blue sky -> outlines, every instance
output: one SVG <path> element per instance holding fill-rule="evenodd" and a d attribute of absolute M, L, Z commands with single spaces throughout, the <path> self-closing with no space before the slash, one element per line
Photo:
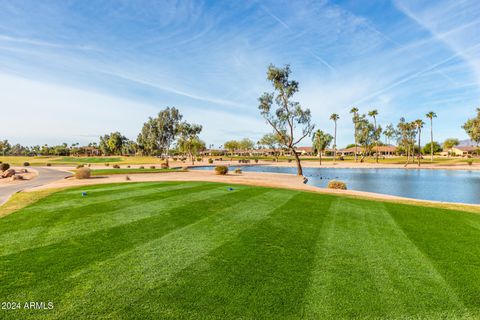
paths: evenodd
<path fill-rule="evenodd" d="M 313 120 L 324 131 L 333 132 L 333 123 L 327 119 L 333 111 L 339 114 L 338 146 L 352 142 L 351 106 L 356 106 L 363 112 L 379 109 L 378 121 L 382 124 L 396 123 L 401 116 L 413 121 L 433 109 L 438 115 L 435 124 L 436 139 L 441 141 L 448 137 L 467 138 L 460 126 L 480 105 L 480 1 L 363 0 L 327 1 L 12 1 L 0 0 L 0 110 L 2 114 L 0 137 L 25 144 L 96 141 L 100 134 L 118 130 L 134 140 L 144 121 L 166 106 L 178 106 L 186 120 L 204 125 L 203 139 L 218 146 L 228 139 L 248 137 L 255 140 L 270 130 L 259 116 L 257 98 L 271 88 L 264 78 L 269 62 L 277 65 L 290 64 L 293 71 L 292 77 L 300 82 L 299 102 L 312 110 Z"/>

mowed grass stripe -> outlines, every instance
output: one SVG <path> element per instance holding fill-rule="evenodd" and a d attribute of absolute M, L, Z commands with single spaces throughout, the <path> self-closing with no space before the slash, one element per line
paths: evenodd
<path fill-rule="evenodd" d="M 0 256 L 13 253 L 17 253 L 23 250 L 48 245 L 70 238 L 73 234 L 77 236 L 115 226 L 129 223 L 155 215 L 164 210 L 168 210 L 174 207 L 183 205 L 186 197 L 191 201 L 196 201 L 204 199 L 208 199 L 225 194 L 225 187 L 212 184 L 190 186 L 186 184 L 184 188 L 166 189 L 154 192 L 149 192 L 145 195 L 126 198 L 122 201 L 113 201 L 113 203 L 106 201 L 101 202 L 98 206 L 92 205 L 88 199 L 84 201 L 85 209 L 77 208 L 69 212 L 62 212 L 58 220 L 52 222 L 51 216 L 44 221 L 38 220 L 36 224 L 30 228 L 1 235 Z"/>
<path fill-rule="evenodd" d="M 173 190 L 189 188 L 201 185 L 201 183 L 184 184 L 180 182 L 169 184 L 157 184 L 154 186 L 146 184 L 130 185 L 125 183 L 119 188 L 113 188 L 107 192 L 98 191 L 91 186 L 84 188 L 74 188 L 71 190 L 59 192 L 40 200 L 34 204 L 23 209 L 17 214 L 12 225 L 8 224 L 11 219 L 9 216 L 4 217 L 0 226 L 0 231 L 8 231 L 17 228 L 23 229 L 29 225 L 35 224 L 38 218 L 44 223 L 46 215 L 51 215 L 55 218 L 66 213 L 71 213 L 78 209 L 85 211 L 85 203 L 92 205 L 100 204 L 104 202 L 110 202 L 114 200 L 123 200 L 127 196 L 132 197 L 138 195 L 146 195 L 167 190 Z M 87 196 L 83 198 L 82 193 L 87 192 Z M 95 190 L 93 194 L 87 191 Z M 36 215 L 41 213 L 41 217 Z"/>
<path fill-rule="evenodd" d="M 160 286 L 148 292 L 142 297 L 140 305 L 131 305 L 132 309 L 144 308 L 135 311 L 137 315 L 146 314 L 155 306 L 155 316 L 161 318 L 204 319 L 209 318 L 223 319 L 254 318 L 266 319 L 279 318 L 290 318 L 298 315 L 308 283 L 314 259 L 314 249 L 318 235 L 318 229 L 330 204 L 331 198 L 327 197 L 319 199 L 306 193 L 300 193 L 275 210 L 265 219 L 239 234 L 236 239 L 225 244 L 179 273 L 164 286 Z M 305 211 L 305 206 L 311 210 Z"/>
<path fill-rule="evenodd" d="M 304 315 L 312 315 L 317 318 L 359 318 L 366 309 L 382 318 L 396 318 L 404 316 L 416 317 L 420 314 L 434 316 L 441 315 L 464 315 L 466 311 L 461 302 L 449 286 L 437 272 L 431 263 L 405 235 L 402 230 L 393 220 L 383 204 L 377 202 L 375 208 L 360 201 L 339 197 L 332 207 L 322 229 L 318 244 L 315 270 L 312 275 L 311 284 L 305 303 Z"/>
<path fill-rule="evenodd" d="M 50 200 L 76 202 L 80 189 L 64 191 L 0 220 L 0 230 L 9 231 L 8 225 L 17 230 L 18 247 L 9 246 L 10 254 L 0 257 L 0 293 L 3 301 L 53 301 L 56 309 L 30 311 L 0 310 L 0 319 L 44 318 L 49 319 L 82 318 L 168 318 L 195 319 L 204 318 L 229 319 L 248 318 L 403 319 L 480 319 L 480 231 L 480 214 L 348 198 L 336 196 L 248 186 L 235 186 L 233 191 L 227 191 L 227 184 L 197 183 L 172 185 L 168 183 L 147 183 L 89 187 L 88 192 L 95 196 L 83 198 L 80 204 L 86 209 L 70 215 Z M 112 192 L 116 188 L 126 196 L 132 192 L 149 193 L 148 197 L 119 198 L 106 207 L 102 204 Z M 41 247 L 35 247 L 28 230 L 44 227 Z M 96 200 L 97 187 L 103 193 Z"/>
<path fill-rule="evenodd" d="M 395 206 L 385 204 L 395 221 L 403 230 L 408 237 L 434 265 L 436 270 L 455 292 L 469 310 L 473 317 L 480 317 L 480 230 L 472 226 L 472 221 L 480 222 L 478 215 L 462 212 L 454 212 L 446 210 L 437 210 L 429 208 L 425 208 L 420 216 L 409 214 L 408 207 L 403 205 Z"/>
<path fill-rule="evenodd" d="M 236 237 L 244 230 L 251 227 L 267 218 L 270 213 L 293 197 L 295 192 L 271 190 L 267 192 L 260 190 L 255 195 L 230 207 L 222 209 L 215 214 L 173 232 L 157 240 L 136 247 L 131 250 L 99 264 L 92 265 L 75 275 L 75 282 L 80 283 L 61 300 L 76 302 L 62 309 L 61 317 L 70 317 L 80 309 L 84 309 L 88 306 L 88 311 L 91 315 L 98 314 L 108 314 L 119 318 L 123 314 L 129 314 L 134 311 L 140 317 L 147 317 L 142 311 L 135 310 L 141 305 L 145 306 L 145 301 L 149 301 L 150 290 L 155 291 L 160 286 L 168 285 L 173 277 L 182 270 L 197 263 L 197 260 L 229 241 L 235 241 Z M 136 298 L 129 295 L 131 291 L 140 293 Z M 93 285 L 96 289 L 93 293 L 89 290 Z M 119 272 L 123 275 L 121 279 L 116 276 Z M 116 301 L 117 305 L 112 305 L 110 301 Z M 146 284 L 144 279 L 151 279 Z M 163 308 L 156 304 L 156 308 Z M 99 272 L 103 277 L 98 277 Z M 151 310 L 156 314 L 157 310 Z"/>
<path fill-rule="evenodd" d="M 188 206 L 181 206 L 163 212 L 159 215 L 100 231 L 77 237 L 51 245 L 27 250 L 0 258 L 0 273 L 2 281 L 0 296 L 10 301 L 21 299 L 55 299 L 61 291 L 71 288 L 72 284 L 68 280 L 68 276 L 75 273 L 89 265 L 103 261 L 129 250 L 139 245 L 162 237 L 171 232 L 214 214 L 219 210 L 233 205 L 245 197 L 249 198 L 260 192 L 264 192 L 268 190 L 257 190 L 249 188 L 245 188 L 235 191 L 226 191 L 223 196 L 211 199 L 189 202 Z M 49 260 L 48 269 L 44 263 Z"/>

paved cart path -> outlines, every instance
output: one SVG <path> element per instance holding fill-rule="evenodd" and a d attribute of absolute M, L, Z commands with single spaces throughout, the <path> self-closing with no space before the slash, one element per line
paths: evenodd
<path fill-rule="evenodd" d="M 34 178 L 30 180 L 23 181 L 19 181 L 12 184 L 0 185 L 0 206 L 4 203 L 14 194 L 20 191 L 31 188 L 45 185 L 55 181 L 60 180 L 72 175 L 70 172 L 63 171 L 55 169 L 45 168 L 35 168 L 34 170 L 38 172 L 38 175 Z"/>

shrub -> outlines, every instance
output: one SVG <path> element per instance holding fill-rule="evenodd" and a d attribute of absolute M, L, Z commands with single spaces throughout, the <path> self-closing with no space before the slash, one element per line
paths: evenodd
<path fill-rule="evenodd" d="M 472 159 L 468 159 L 467 161 L 468 165 L 473 165 L 473 160 Z"/>
<path fill-rule="evenodd" d="M 242 173 L 242 169 L 240 168 L 236 168 L 234 171 L 235 174 L 241 174 Z"/>
<path fill-rule="evenodd" d="M 131 180 L 129 176 L 127 175 L 125 178 L 126 181 L 130 181 Z"/>
<path fill-rule="evenodd" d="M 30 166 L 30 163 L 29 162 L 25 162 L 24 161 L 23 166 Z"/>
<path fill-rule="evenodd" d="M 144 166 L 140 166 L 139 169 L 144 169 Z"/>
<path fill-rule="evenodd" d="M 254 159 L 255 163 L 258 163 L 260 161 L 258 159 Z"/>
<path fill-rule="evenodd" d="M 288 163 L 291 163 L 292 161 L 292 159 L 288 159 Z"/>
<path fill-rule="evenodd" d="M 82 168 L 85 166 L 82 164 L 76 166 L 77 169 Z"/>
<path fill-rule="evenodd" d="M 51 166 L 51 163 L 47 163 L 46 166 L 49 167 Z"/>
<path fill-rule="evenodd" d="M 211 158 L 209 158 L 208 161 L 209 164 L 213 164 L 214 160 Z"/>
<path fill-rule="evenodd" d="M 1 171 L 5 171 L 9 169 L 10 167 L 11 166 L 7 163 L 1 163 L 0 165 L 0 169 Z"/>
<path fill-rule="evenodd" d="M 346 190 L 347 188 L 347 186 L 345 182 L 336 180 L 331 180 L 328 184 L 328 186 L 327 187 L 331 189 L 337 189 Z"/>
<path fill-rule="evenodd" d="M 132 166 L 128 165 L 127 164 L 127 168 L 130 168 Z"/>
<path fill-rule="evenodd" d="M 340 161 L 344 161 L 344 157 L 342 156 L 340 156 L 339 159 Z"/>
<path fill-rule="evenodd" d="M 109 163 L 105 163 L 105 166 L 109 167 L 107 166 L 111 165 Z"/>
<path fill-rule="evenodd" d="M 203 160 L 202 159 L 201 157 L 197 157 L 196 160 L 197 161 L 199 162 Z"/>
<path fill-rule="evenodd" d="M 166 164 L 168 163 L 162 163 L 161 166 L 162 169 L 167 169 L 170 167 Z"/>
<path fill-rule="evenodd" d="M 177 157 L 173 157 L 173 159 L 172 157 L 173 161 L 177 161 Z"/>
<path fill-rule="evenodd" d="M 151 169 L 155 169 L 157 167 L 153 166 L 148 167 Z M 162 165 L 163 165 L 163 164 L 162 163 Z"/>
<path fill-rule="evenodd" d="M 121 167 L 117 164 L 114 164 L 112 167 L 116 169 L 119 169 Z"/>
<path fill-rule="evenodd" d="M 228 172 L 228 167 L 226 166 L 216 166 L 215 169 L 215 173 L 218 175 L 226 175 Z"/>
<path fill-rule="evenodd" d="M 77 169 L 75 172 L 75 178 L 78 179 L 89 179 L 91 175 L 91 171 L 89 168 L 84 167 Z"/>

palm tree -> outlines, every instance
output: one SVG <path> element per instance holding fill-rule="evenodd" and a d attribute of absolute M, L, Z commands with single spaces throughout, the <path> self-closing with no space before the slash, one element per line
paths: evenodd
<path fill-rule="evenodd" d="M 376 135 L 377 129 L 376 116 L 378 115 L 378 111 L 376 109 L 371 111 L 370 112 L 369 110 L 368 115 L 373 118 L 374 122 L 375 139 L 376 151 L 375 156 L 376 154 L 376 163 L 378 163 L 378 140 L 377 133 Z"/>
<path fill-rule="evenodd" d="M 420 168 L 421 150 L 421 129 L 425 123 L 420 119 L 416 120 L 415 119 L 414 123 L 417 129 L 418 135 L 418 149 L 419 147 L 418 156 L 418 165 Z"/>
<path fill-rule="evenodd" d="M 333 138 L 330 134 L 326 133 L 325 134 L 322 130 L 318 129 L 315 133 L 313 137 L 313 148 L 317 153 L 318 151 L 319 161 L 319 165 L 323 164 L 322 163 L 322 154 L 324 150 L 328 147 L 333 139 Z"/>
<path fill-rule="evenodd" d="M 429 120 L 430 118 L 430 136 L 431 134 L 430 144 L 431 162 L 433 162 L 433 152 L 434 148 L 433 143 L 433 118 L 436 118 L 437 116 L 435 112 L 431 111 L 426 114 L 426 116 Z"/>
<path fill-rule="evenodd" d="M 334 152 L 334 156 L 333 163 L 335 164 L 336 159 L 337 147 L 336 141 L 337 131 L 337 120 L 339 119 L 339 115 L 334 113 L 330 116 L 330 120 L 333 120 L 334 122 L 334 146 L 333 144 Z"/>
<path fill-rule="evenodd" d="M 392 124 L 391 123 L 387 125 L 385 130 L 384 133 L 386 141 L 385 142 L 386 145 L 390 145 L 391 140 L 394 136 L 395 134 L 395 130 Z"/>
<path fill-rule="evenodd" d="M 357 131 L 358 113 L 359 109 L 355 107 L 353 107 L 350 111 L 353 115 L 352 119 L 354 124 L 354 136 L 355 148 L 355 152 L 354 156 L 355 158 L 355 162 L 357 162 Z"/>

